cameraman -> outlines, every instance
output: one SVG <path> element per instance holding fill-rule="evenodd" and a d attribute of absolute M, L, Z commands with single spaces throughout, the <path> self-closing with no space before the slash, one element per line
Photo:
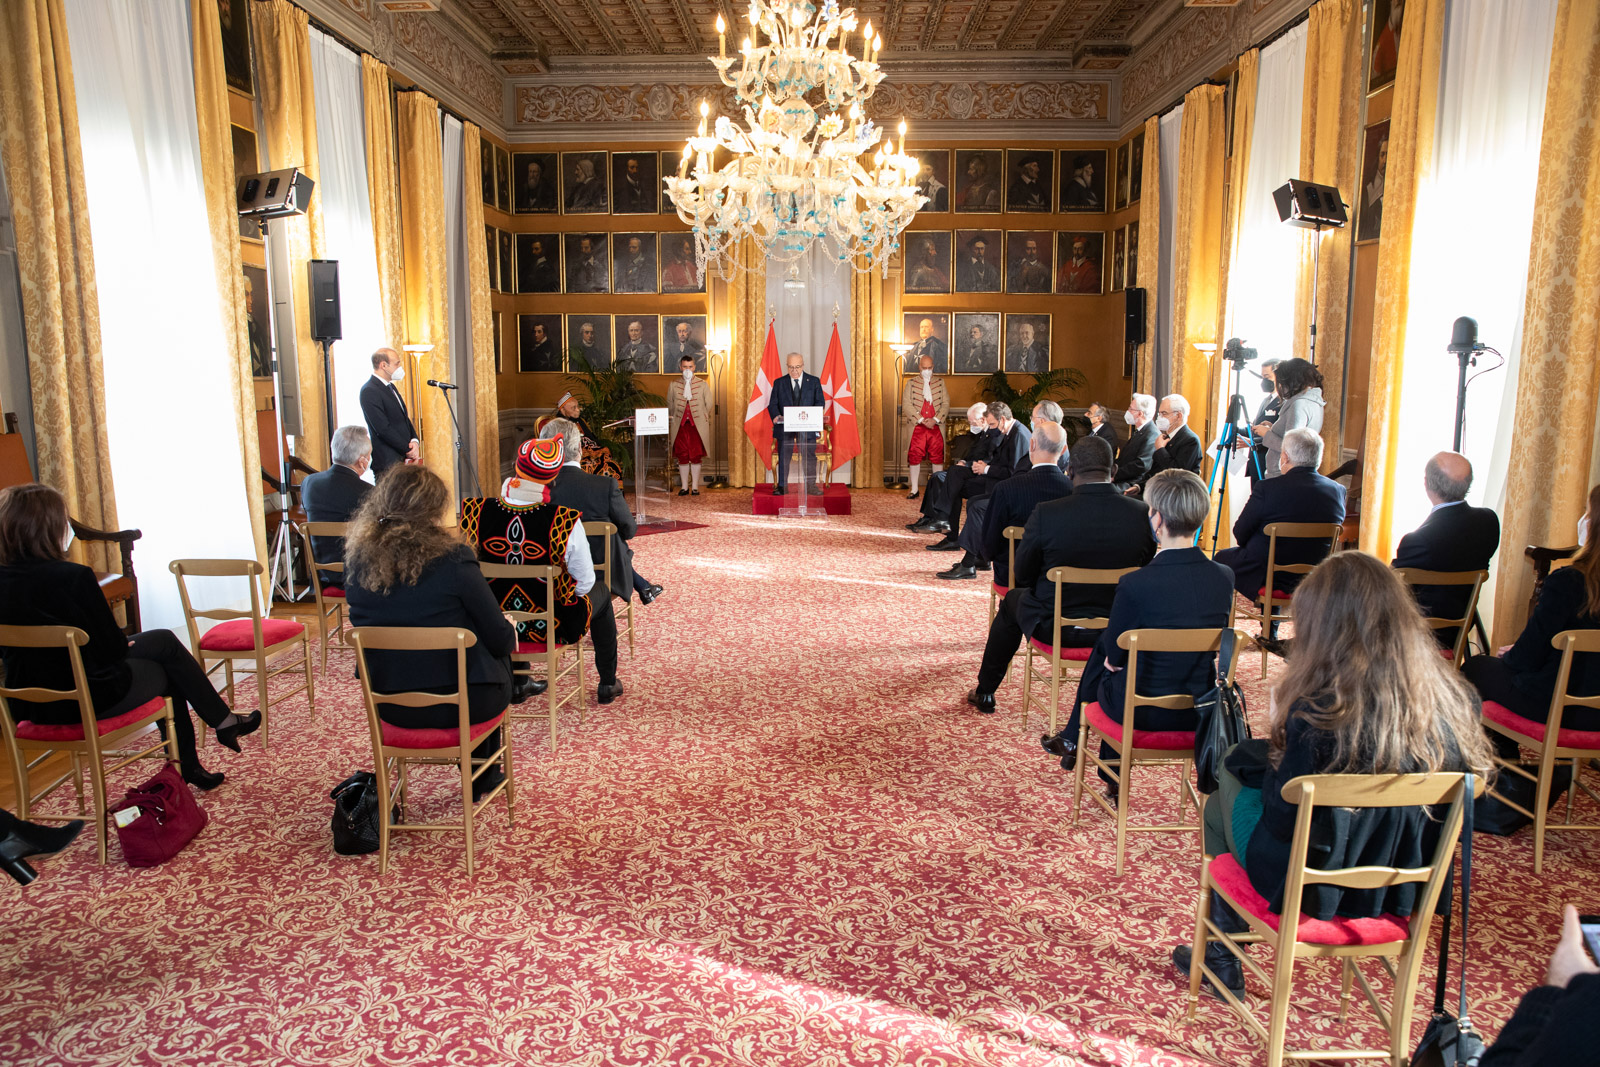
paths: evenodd
<path fill-rule="evenodd" d="M 1264 424 L 1270 425 L 1276 420 L 1284 400 L 1276 393 L 1275 367 L 1282 361 L 1276 359 L 1266 359 L 1260 365 L 1261 388 L 1267 395 L 1262 401 L 1251 423 L 1252 427 Z M 1254 442 L 1250 460 L 1247 464 L 1247 474 L 1253 485 L 1265 476 L 1267 448 L 1257 437 Z M 1235 448 L 1251 448 L 1251 440 L 1243 437 L 1236 442 Z"/>

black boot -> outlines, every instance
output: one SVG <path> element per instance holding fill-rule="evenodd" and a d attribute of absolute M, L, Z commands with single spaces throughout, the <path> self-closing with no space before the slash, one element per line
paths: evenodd
<path fill-rule="evenodd" d="M 84 825 L 83 820 L 73 820 L 59 827 L 46 826 L 20 819 L 10 812 L 0 808 L 0 866 L 19 884 L 26 885 L 35 880 L 37 874 L 25 860 L 26 856 L 51 854 L 61 851 L 77 837 Z"/>
<path fill-rule="evenodd" d="M 1214 941 L 1208 941 L 1205 953 L 1205 964 L 1236 997 L 1242 998 L 1245 993 L 1242 965 L 1227 947 Z M 1173 947 L 1171 960 L 1187 981 L 1189 977 L 1192 958 L 1192 946 L 1186 944 Z M 1212 985 L 1210 978 L 1202 976 L 1202 984 L 1220 1000 L 1224 999 Z"/>
<path fill-rule="evenodd" d="M 180 760 L 180 774 L 185 782 L 203 791 L 210 791 L 220 786 L 225 780 L 225 775 L 220 772 L 215 773 L 207 772 L 196 757 L 191 761 Z"/>

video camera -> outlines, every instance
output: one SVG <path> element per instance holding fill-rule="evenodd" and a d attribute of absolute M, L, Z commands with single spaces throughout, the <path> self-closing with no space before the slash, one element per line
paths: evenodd
<path fill-rule="evenodd" d="M 1232 363 L 1236 369 L 1241 369 L 1245 363 L 1257 359 L 1260 354 L 1256 348 L 1245 347 L 1239 338 L 1231 338 L 1225 344 L 1223 354 L 1225 359 Z"/>

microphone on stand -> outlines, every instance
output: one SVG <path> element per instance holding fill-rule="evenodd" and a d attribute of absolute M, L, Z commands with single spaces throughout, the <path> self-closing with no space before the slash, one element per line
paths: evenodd
<path fill-rule="evenodd" d="M 1474 318 L 1463 316 L 1457 318 L 1453 324 L 1452 335 L 1447 350 L 1459 360 L 1459 370 L 1452 450 L 1461 452 L 1463 438 L 1467 387 L 1470 380 L 1467 373 L 1468 366 L 1476 366 L 1478 353 L 1488 350 L 1488 346 L 1478 340 L 1478 324 Z"/>
<path fill-rule="evenodd" d="M 1452 355 L 1485 351 L 1486 346 L 1477 340 L 1478 325 L 1475 319 L 1466 316 L 1456 318 L 1453 326 L 1452 337 L 1447 349 Z"/>
<path fill-rule="evenodd" d="M 426 383 L 428 386 L 437 387 L 443 390 L 457 390 L 460 388 L 458 385 L 447 382 L 432 379 L 428 379 Z"/>

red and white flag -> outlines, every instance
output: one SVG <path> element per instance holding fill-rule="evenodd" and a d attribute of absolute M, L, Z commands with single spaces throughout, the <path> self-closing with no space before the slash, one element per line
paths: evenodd
<path fill-rule="evenodd" d="M 843 352 L 837 323 L 835 322 L 822 373 L 822 385 L 825 401 L 824 420 L 832 428 L 831 445 L 831 470 L 835 470 L 862 452 L 853 395 Z"/>
<path fill-rule="evenodd" d="M 773 443 L 773 424 L 768 409 L 773 384 L 783 373 L 773 324 L 769 322 L 769 328 L 762 359 L 747 408 L 744 429 L 754 448 L 757 457 L 764 467 L 770 469 Z"/>

